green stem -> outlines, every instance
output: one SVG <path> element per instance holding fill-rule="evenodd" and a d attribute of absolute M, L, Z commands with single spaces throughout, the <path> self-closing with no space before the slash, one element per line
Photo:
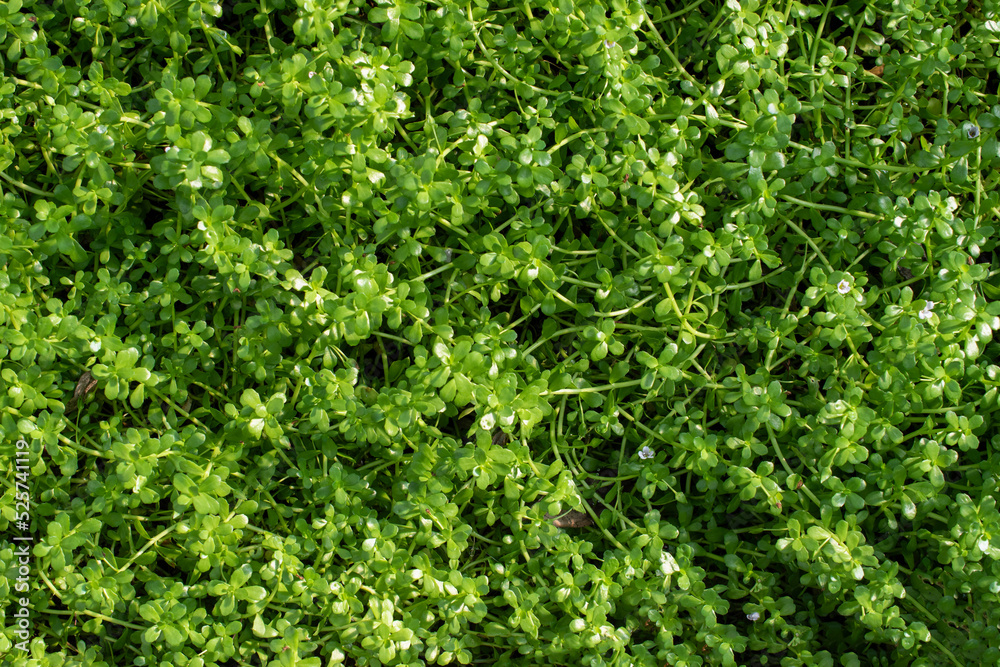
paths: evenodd
<path fill-rule="evenodd" d="M 273 56 L 275 51 L 271 43 L 273 36 L 270 24 L 269 18 L 267 19 L 264 24 L 266 40 L 269 54 Z M 270 13 L 262 0 L 260 1 L 260 12 L 266 17 L 268 17 Z"/>
<path fill-rule="evenodd" d="M 89 610 L 69 611 L 46 609 L 43 613 L 67 616 L 74 616 L 81 613 L 103 621 L 123 626 L 135 630 L 144 631 L 148 629 L 142 626 L 118 620 L 100 613 Z"/>
<path fill-rule="evenodd" d="M 908 595 L 906 599 L 922 613 L 925 617 L 929 619 L 935 624 L 939 623 L 938 617 L 929 611 L 918 602 L 916 596 Z M 930 635 L 931 643 L 935 644 L 942 652 L 944 652 L 957 667 L 964 667 L 964 664 L 958 660 L 952 652 L 938 640 L 934 636 L 932 632 Z"/>
<path fill-rule="evenodd" d="M 710 339 L 715 339 L 712 335 L 697 331 L 689 324 L 680 310 L 668 281 L 662 284 L 667 292 L 668 298 L 675 313 L 679 318 L 681 327 L 693 336 Z"/>
<path fill-rule="evenodd" d="M 563 62 L 559 53 L 551 44 L 547 39 L 544 33 L 541 33 L 541 39 L 544 44 L 551 55 L 555 58 L 558 63 L 562 64 Z M 535 20 L 529 2 L 522 2 L 522 6 L 527 16 L 531 20 Z"/>
<path fill-rule="evenodd" d="M 814 71 L 820 43 L 825 24 L 831 8 L 833 0 L 828 0 L 815 35 L 810 56 L 809 69 Z M 821 117 L 819 109 L 815 109 L 816 135 L 821 137 Z M 810 82 L 810 90 L 814 93 L 814 87 L 813 82 Z"/>
<path fill-rule="evenodd" d="M 616 318 L 621 317 L 628 314 L 634 310 L 642 306 L 651 300 L 657 295 L 651 294 L 645 298 L 622 310 L 605 313 L 596 311 L 595 316 L 599 317 Z"/>
<path fill-rule="evenodd" d="M 419 154 L 421 152 L 414 143 L 411 139 L 406 131 L 401 124 L 398 119 L 394 120 L 395 125 L 398 130 L 402 135 L 404 140 L 413 150 L 415 154 Z"/>
<path fill-rule="evenodd" d="M 458 234 L 464 238 L 468 236 L 469 232 L 465 230 L 455 227 L 454 225 L 438 214 L 434 214 L 435 219 L 442 225 L 448 229 Z"/>
<path fill-rule="evenodd" d="M 559 449 L 558 442 L 562 437 L 562 426 L 566 408 L 568 397 L 564 396 L 558 410 L 558 420 L 553 419 L 550 423 L 550 444 L 555 460 L 558 461 L 565 467 L 565 461 L 563 460 Z"/>
<path fill-rule="evenodd" d="M 558 150 L 563 146 L 576 139 L 598 131 L 596 128 L 592 129 L 582 130 L 572 135 L 566 137 L 545 151 L 551 154 Z M 579 253 L 584 251 L 575 251 Z M 592 252 L 598 252 L 597 250 Z"/>
<path fill-rule="evenodd" d="M 141 556 L 158 542 L 178 528 L 179 524 L 175 524 L 163 530 L 148 541 L 147 544 L 138 551 L 120 568 L 116 570 L 117 574 L 126 570 Z"/>
<path fill-rule="evenodd" d="M 836 271 L 820 248 L 806 232 L 793 221 L 786 217 L 782 216 L 782 218 L 786 225 L 792 228 L 795 232 L 801 236 L 812 249 L 820 258 L 829 270 L 831 272 Z"/>
<path fill-rule="evenodd" d="M 583 326 L 579 326 L 575 327 L 572 327 L 559 330 L 537 341 L 523 352 L 524 355 L 528 355 L 541 345 L 561 335 L 583 331 L 586 328 Z"/>
<path fill-rule="evenodd" d="M 78 445 L 71 440 L 60 434 L 59 437 L 60 441 L 64 444 L 77 451 L 99 458 L 113 459 L 114 457 L 104 453 Z M 79 430 L 75 424 L 69 423 L 73 428 L 79 432 Z"/>
<path fill-rule="evenodd" d="M 505 70 L 496 60 L 493 56 L 491 51 L 487 48 L 480 37 L 478 29 L 473 29 L 473 36 L 481 51 L 486 57 L 491 65 L 508 80 L 520 84 L 536 92 L 558 97 L 564 94 L 558 91 L 547 90 L 531 85 L 525 83 Z M 469 21 L 475 26 L 476 22 L 473 15 L 472 6 L 471 1 L 466 7 Z M 593 105 L 593 100 L 589 100 L 575 95 L 570 95 L 571 100 Z"/>
<path fill-rule="evenodd" d="M 783 199 L 791 203 L 817 210 L 841 213 L 874 220 L 882 219 L 879 215 L 869 212 L 850 209 L 832 205 L 820 204 L 799 199 L 791 196 L 783 195 L 778 195 Z"/>
<path fill-rule="evenodd" d="M 791 469 L 787 461 L 782 452 L 779 444 L 772 428 L 770 424 L 765 424 L 773 447 L 783 467 L 789 476 L 796 474 Z M 819 500 L 807 486 L 803 485 L 800 489 L 791 489 L 791 491 L 796 491 L 800 490 L 818 507 L 822 506 Z"/>
<path fill-rule="evenodd" d="M 39 196 L 46 197 L 51 197 L 51 194 L 28 185 L 9 176 L 0 170 L 0 178 L 2 178 L 8 182 L 26 191 Z"/>
<path fill-rule="evenodd" d="M 638 8 L 642 15 L 645 22 L 653 33 L 662 48 L 672 63 L 678 70 L 682 76 L 694 85 L 696 89 L 703 92 L 704 88 L 700 82 L 687 72 L 668 45 L 646 12 L 643 4 L 637 4 Z"/>
<path fill-rule="evenodd" d="M 147 391 L 171 406 L 180 414 L 185 418 L 191 421 L 198 426 L 206 431 L 206 433 L 211 433 L 213 429 L 211 429 L 174 402 L 174 401 L 157 390 L 147 385 Z M 234 345 L 234 357 L 236 348 Z M 234 366 L 236 365 L 234 359 Z"/>
<path fill-rule="evenodd" d="M 857 168 L 902 173 L 925 173 L 927 168 L 884 164 L 866 164 L 857 160 L 836 156 L 830 158 L 836 163 Z M 737 119 L 720 117 L 718 123 L 723 126 L 738 130 L 748 129 L 749 125 Z M 678 114 L 658 114 L 645 118 L 649 122 L 661 120 L 675 120 Z M 794 141 L 789 141 L 788 146 L 800 150 L 804 150 L 811 153 L 819 148 L 805 145 Z M 705 116 L 696 114 L 686 113 L 684 115 L 689 119 L 697 120 L 701 122 L 706 122 Z"/>
<path fill-rule="evenodd" d="M 740 283 L 735 283 L 727 285 L 722 291 L 728 291 L 747 288 L 763 283 L 772 278 L 782 273 L 788 269 L 788 266 L 783 266 L 756 280 Z"/>
<path fill-rule="evenodd" d="M 590 387 L 554 390 L 555 391 L 543 391 L 538 396 L 563 395 L 572 395 L 605 391 L 640 385 L 641 380 L 633 380 L 631 381 L 621 382 L 605 385 Z"/>

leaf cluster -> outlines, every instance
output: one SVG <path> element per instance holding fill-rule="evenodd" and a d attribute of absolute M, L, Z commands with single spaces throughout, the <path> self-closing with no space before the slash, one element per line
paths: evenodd
<path fill-rule="evenodd" d="M 1000 311 L 995 219 L 1000 206 L 999 2 L 943 0 L 696 0 L 674 8 L 634 0 L 422 3 L 411 0 L 8 1 L 0 9 L 0 433 L 10 454 L 18 437 L 30 442 L 30 471 L 10 471 L 0 506 L 0 531 L 15 532 L 19 483 L 30 483 L 35 535 L 31 605 L 40 630 L 24 655 L 11 633 L 0 635 L 0 652 L 36 665 L 272 666 L 473 664 L 700 665 L 994 664 L 1000 656 L 1000 435 L 997 431 Z M 0 609 L 11 629 L 20 561 L 11 540 L 0 544 Z"/>

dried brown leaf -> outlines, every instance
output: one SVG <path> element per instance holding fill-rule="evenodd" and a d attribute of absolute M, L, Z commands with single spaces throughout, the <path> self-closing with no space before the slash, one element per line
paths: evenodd
<path fill-rule="evenodd" d="M 85 371 L 79 378 L 74 392 L 74 397 L 77 398 L 90 393 L 95 389 L 98 383 L 97 379 L 93 377 L 89 371 Z"/>
<path fill-rule="evenodd" d="M 71 409 L 77 405 L 79 399 L 94 391 L 97 386 L 98 381 L 89 371 L 85 371 L 78 380 L 72 397 L 67 403 L 67 410 Z"/>
<path fill-rule="evenodd" d="M 574 510 L 572 510 L 552 520 L 553 524 L 559 528 L 583 528 L 591 526 L 594 522 L 586 513 Z"/>

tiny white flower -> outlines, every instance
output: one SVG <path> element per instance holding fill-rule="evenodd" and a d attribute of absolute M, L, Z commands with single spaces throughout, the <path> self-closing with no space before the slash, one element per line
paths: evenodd
<path fill-rule="evenodd" d="M 747 617 L 749 621 L 755 622 L 759 620 L 760 616 L 759 612 L 753 612 L 749 614 L 748 613 Z"/>
<path fill-rule="evenodd" d="M 308 74 L 309 78 L 313 78 L 316 74 L 314 71 L 310 71 Z"/>
<path fill-rule="evenodd" d="M 611 49 L 614 45 L 615 47 L 615 42 L 607 40 L 606 39 L 604 43 L 606 47 L 607 48 Z"/>
<path fill-rule="evenodd" d="M 933 310 L 934 302 L 927 301 L 923 309 L 918 313 L 918 317 L 922 320 L 929 320 L 933 314 Z"/>
<path fill-rule="evenodd" d="M 648 446 L 644 446 L 638 453 L 639 458 L 643 460 L 651 459 L 655 456 L 655 452 Z"/>
<path fill-rule="evenodd" d="M 482 417 L 480 421 L 480 427 L 484 430 L 490 430 L 494 427 L 495 423 L 495 417 L 492 413 L 488 413 Z"/>
<path fill-rule="evenodd" d="M 838 293 L 845 295 L 849 293 L 851 289 L 850 283 L 845 279 L 838 283 L 837 288 Z"/>
<path fill-rule="evenodd" d="M 136 26 L 137 22 L 137 18 L 134 16 L 130 16 L 126 18 L 126 23 L 127 21 L 128 25 L 133 27 Z"/>

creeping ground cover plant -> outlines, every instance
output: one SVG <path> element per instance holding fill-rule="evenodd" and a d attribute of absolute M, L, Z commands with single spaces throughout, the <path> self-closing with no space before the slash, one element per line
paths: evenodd
<path fill-rule="evenodd" d="M 1000 433 L 998 426 L 1000 283 L 996 221 L 1000 208 L 999 0 L 62 0 L 0 2 L 0 449 L 8 462 L 0 506 L 0 656 L 5 666 L 279 667 L 468 665 L 729 666 L 985 665 L 1000 662 Z"/>

